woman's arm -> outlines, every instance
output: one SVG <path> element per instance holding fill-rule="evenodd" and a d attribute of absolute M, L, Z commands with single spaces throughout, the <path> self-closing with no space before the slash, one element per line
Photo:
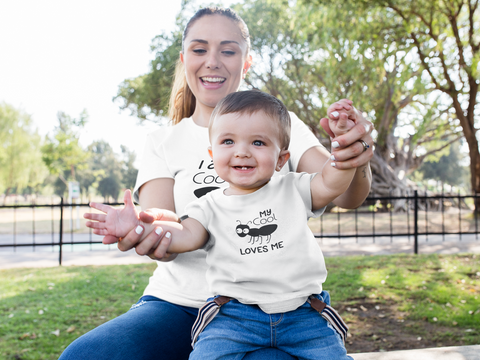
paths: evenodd
<path fill-rule="evenodd" d="M 139 203 L 142 209 L 149 209 L 156 208 L 169 210 L 175 212 L 174 198 L 173 191 L 174 183 L 174 179 L 168 178 L 159 178 L 150 180 L 141 186 L 139 190 Z"/>
<path fill-rule="evenodd" d="M 353 179 L 347 190 L 333 201 L 334 204 L 343 208 L 350 209 L 354 209 L 361 205 L 369 193 L 372 180 L 372 176 L 369 163 L 356 167 L 356 171 Z M 325 163 L 330 157 L 330 153 L 323 147 L 317 146 L 306 151 L 301 158 L 297 170 L 298 172 L 317 173 L 321 173 L 323 167 Z M 343 169 L 354 168 L 351 166 L 338 169 Z M 359 142 L 358 145 L 362 145 Z"/>

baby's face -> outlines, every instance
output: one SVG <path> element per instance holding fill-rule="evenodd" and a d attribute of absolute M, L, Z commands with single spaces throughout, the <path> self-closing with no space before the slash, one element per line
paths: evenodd
<path fill-rule="evenodd" d="M 227 195 L 240 194 L 246 194 L 256 191 L 268 182 L 276 170 L 280 170 L 288 158 L 288 150 L 281 150 L 280 139 L 280 133 L 277 122 L 261 111 L 250 115 L 234 113 L 217 116 L 210 131 L 211 145 L 211 152 L 216 172 L 221 178 L 229 183 L 230 187 L 226 191 Z"/>

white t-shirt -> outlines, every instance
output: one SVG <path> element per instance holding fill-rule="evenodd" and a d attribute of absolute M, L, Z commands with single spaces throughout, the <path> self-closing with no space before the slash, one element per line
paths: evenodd
<path fill-rule="evenodd" d="M 196 125 L 191 118 L 185 118 L 179 124 L 163 127 L 149 134 L 147 138 L 142 163 L 140 167 L 134 192 L 134 198 L 138 203 L 138 189 L 148 181 L 158 178 L 171 178 L 175 180 L 174 187 L 174 197 L 176 213 L 180 215 L 184 213 L 185 206 L 210 190 L 227 187 L 226 183 L 220 179 L 213 168 L 213 162 L 207 151 L 209 145 L 208 128 Z M 158 265 L 143 294 L 154 296 L 179 305 L 200 308 L 211 294 L 208 289 L 205 277 L 207 268 L 205 251 L 201 250 L 183 254 L 179 254 L 175 260 L 170 262 L 158 262 Z M 304 123 L 295 114 L 290 113 L 292 126 L 291 135 L 291 141 L 289 147 L 291 157 L 280 173 L 284 174 L 290 171 L 295 171 L 302 155 L 309 149 L 315 146 L 321 146 L 317 139 Z"/>
<path fill-rule="evenodd" d="M 321 215 L 325 208 L 312 213 L 311 189 L 310 182 L 315 175 L 304 173 L 291 173 L 281 176 L 277 176 L 259 190 L 246 195 L 225 195 L 223 189 L 214 191 L 186 206 L 185 212 L 188 216 L 200 222 L 209 233 L 210 237 L 206 245 L 208 270 L 206 276 L 208 286 L 213 295 L 230 296 L 245 304 L 256 304 L 267 313 L 281 313 L 295 310 L 304 303 L 310 295 L 320 293 L 327 274 L 323 254 L 307 224 L 308 218 Z"/>

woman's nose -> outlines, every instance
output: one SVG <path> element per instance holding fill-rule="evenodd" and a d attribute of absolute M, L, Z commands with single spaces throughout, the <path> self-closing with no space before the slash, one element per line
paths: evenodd
<path fill-rule="evenodd" d="M 206 60 L 205 66 L 210 69 L 216 69 L 220 68 L 221 64 L 216 54 L 212 52 L 208 55 L 208 56 Z"/>

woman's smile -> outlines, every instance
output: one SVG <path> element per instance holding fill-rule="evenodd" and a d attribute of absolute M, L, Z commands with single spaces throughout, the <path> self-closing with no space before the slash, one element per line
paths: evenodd
<path fill-rule="evenodd" d="M 206 89 L 213 90 L 218 89 L 222 87 L 226 80 L 226 78 L 224 77 L 219 77 L 205 76 L 199 78 L 201 83 Z"/>

